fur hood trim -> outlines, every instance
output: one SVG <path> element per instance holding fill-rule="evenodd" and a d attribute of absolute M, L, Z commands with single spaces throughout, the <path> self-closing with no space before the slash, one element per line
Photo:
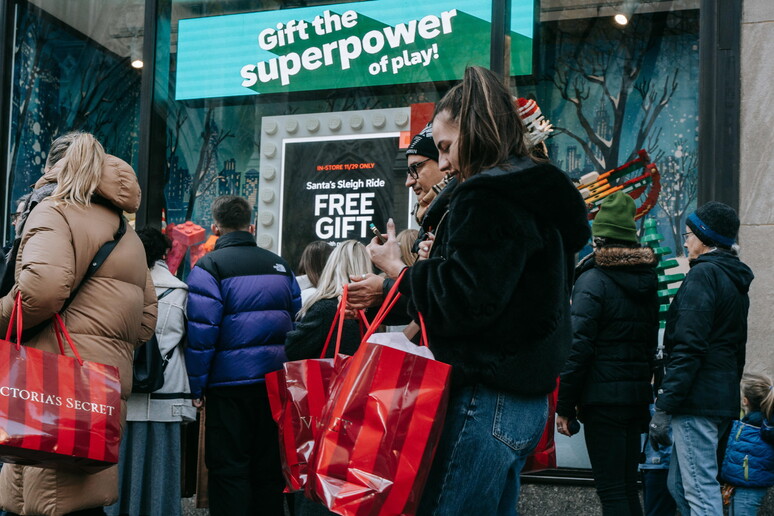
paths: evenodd
<path fill-rule="evenodd" d="M 641 265 L 654 266 L 658 261 L 654 251 L 649 247 L 630 248 L 626 247 L 602 247 L 594 251 L 595 261 L 598 266 L 608 267 L 636 266 Z"/>

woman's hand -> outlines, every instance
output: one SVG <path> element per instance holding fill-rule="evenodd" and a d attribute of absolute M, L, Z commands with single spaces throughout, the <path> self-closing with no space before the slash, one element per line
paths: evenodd
<path fill-rule="evenodd" d="M 556 428 L 559 433 L 566 436 L 571 437 L 572 435 L 569 428 L 570 421 L 568 417 L 560 416 L 557 413 L 556 418 Z"/>
<path fill-rule="evenodd" d="M 387 234 L 381 236 L 387 240 L 381 245 L 375 236 L 367 247 L 371 257 L 372 263 L 381 270 L 386 273 L 389 278 L 397 278 L 401 271 L 407 265 L 402 261 L 400 248 L 396 238 L 395 224 L 391 218 L 387 221 Z"/>
<path fill-rule="evenodd" d="M 428 259 L 434 242 L 435 236 L 433 233 L 428 232 L 426 235 L 426 239 L 420 243 L 418 253 L 418 260 Z"/>

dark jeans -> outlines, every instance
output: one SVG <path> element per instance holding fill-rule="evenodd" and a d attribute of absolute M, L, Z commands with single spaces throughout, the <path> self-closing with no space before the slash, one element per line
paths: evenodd
<path fill-rule="evenodd" d="M 584 434 L 594 477 L 596 490 L 601 502 L 604 516 L 642 516 L 637 486 L 638 468 L 641 450 L 641 434 L 647 421 L 647 406 L 644 411 L 626 407 L 607 407 L 596 406 L 583 408 Z"/>
<path fill-rule="evenodd" d="M 284 516 L 283 495 L 284 481 L 282 476 L 279 454 L 278 429 L 271 416 L 265 384 L 261 383 L 247 386 L 212 388 L 206 396 L 205 448 L 205 461 L 209 471 L 208 486 L 210 512 L 211 516 L 245 516 L 259 514 L 269 516 Z"/>
<path fill-rule="evenodd" d="M 644 507 L 645 516 L 674 516 L 677 510 L 675 501 L 668 489 L 667 480 L 669 469 L 642 469 Z"/>

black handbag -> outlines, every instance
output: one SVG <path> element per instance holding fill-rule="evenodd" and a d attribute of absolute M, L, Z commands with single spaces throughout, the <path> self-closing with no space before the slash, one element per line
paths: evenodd
<path fill-rule="evenodd" d="M 133 380 L 132 392 L 137 393 L 151 393 L 163 387 L 164 383 L 164 372 L 175 347 L 166 356 L 162 356 L 159 348 L 158 341 L 154 332 L 152 338 L 134 351 Z M 174 288 L 169 288 L 158 296 L 159 300 L 175 290 Z"/>

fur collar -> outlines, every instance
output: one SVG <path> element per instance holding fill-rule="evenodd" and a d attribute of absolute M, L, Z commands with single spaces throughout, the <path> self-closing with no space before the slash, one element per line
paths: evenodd
<path fill-rule="evenodd" d="M 594 251 L 596 265 L 603 267 L 614 267 L 644 265 L 653 266 L 658 261 L 653 250 L 649 247 L 630 248 L 624 247 L 603 247 Z"/>

